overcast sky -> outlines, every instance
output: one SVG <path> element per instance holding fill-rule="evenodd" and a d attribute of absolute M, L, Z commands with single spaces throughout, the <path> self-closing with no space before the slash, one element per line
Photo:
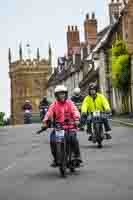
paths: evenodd
<path fill-rule="evenodd" d="M 11 47 L 13 60 L 17 59 L 18 55 L 18 47 L 20 42 L 21 42 L 24 50 L 24 54 L 27 54 L 26 44 L 29 42 L 32 50 L 32 54 L 35 55 L 36 53 L 36 48 L 39 47 L 41 56 L 48 57 L 48 44 L 50 41 L 53 50 L 54 62 L 55 64 L 57 56 L 63 56 L 66 51 L 66 29 L 67 25 L 78 25 L 81 35 L 81 40 L 84 40 L 83 35 L 83 23 L 87 12 L 91 12 L 95 11 L 98 22 L 98 29 L 100 30 L 108 24 L 108 4 L 109 0 L 51 0 L 0 0 L 0 73 L 0 112 L 3 111 L 8 116 L 10 112 L 10 82 L 8 74 L 8 48 Z"/>

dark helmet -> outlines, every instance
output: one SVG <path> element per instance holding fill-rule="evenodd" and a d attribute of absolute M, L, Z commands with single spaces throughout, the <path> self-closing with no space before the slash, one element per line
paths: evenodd
<path fill-rule="evenodd" d="M 43 96 L 42 101 L 47 101 L 47 97 L 45 96 Z"/>
<path fill-rule="evenodd" d="M 92 90 L 96 90 L 97 92 L 97 84 L 93 82 L 89 84 L 88 89 L 89 94 L 90 92 L 91 88 Z"/>
<path fill-rule="evenodd" d="M 88 88 L 89 90 L 92 89 L 96 89 L 97 91 L 97 84 L 93 82 L 89 84 Z"/>

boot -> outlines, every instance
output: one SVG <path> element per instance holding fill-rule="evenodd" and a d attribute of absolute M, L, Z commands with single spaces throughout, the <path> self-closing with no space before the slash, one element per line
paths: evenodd
<path fill-rule="evenodd" d="M 52 167 L 57 167 L 58 166 L 58 162 L 57 164 L 56 160 L 53 160 L 51 164 L 49 165 Z"/>

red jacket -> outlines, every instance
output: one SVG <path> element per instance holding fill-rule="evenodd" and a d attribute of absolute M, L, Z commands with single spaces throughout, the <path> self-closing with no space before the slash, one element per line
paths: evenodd
<path fill-rule="evenodd" d="M 56 100 L 50 105 L 50 106 L 47 113 L 44 118 L 43 120 L 44 124 L 45 122 L 46 124 L 48 119 L 53 119 L 55 116 L 55 121 L 57 122 L 64 123 L 64 120 L 67 119 L 69 120 L 69 123 L 73 122 L 80 119 L 80 114 L 78 110 L 74 104 L 71 100 L 67 100 L 63 102 Z M 69 125 L 65 125 L 64 127 L 65 129 L 72 128 L 75 126 L 71 124 Z"/>

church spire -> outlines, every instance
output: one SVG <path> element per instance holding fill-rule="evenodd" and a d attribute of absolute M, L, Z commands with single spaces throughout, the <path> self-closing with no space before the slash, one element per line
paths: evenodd
<path fill-rule="evenodd" d="M 52 65 L 52 53 L 51 44 L 49 43 L 48 51 L 49 57 L 49 65 Z"/>
<path fill-rule="evenodd" d="M 37 58 L 38 62 L 40 58 L 40 52 L 38 47 L 37 49 Z"/>
<path fill-rule="evenodd" d="M 9 47 L 8 52 L 8 59 L 10 65 L 11 63 L 11 49 Z"/>
<path fill-rule="evenodd" d="M 21 61 L 23 57 L 22 53 L 23 55 L 22 50 L 22 46 L 20 42 L 19 47 L 19 58 Z"/>

